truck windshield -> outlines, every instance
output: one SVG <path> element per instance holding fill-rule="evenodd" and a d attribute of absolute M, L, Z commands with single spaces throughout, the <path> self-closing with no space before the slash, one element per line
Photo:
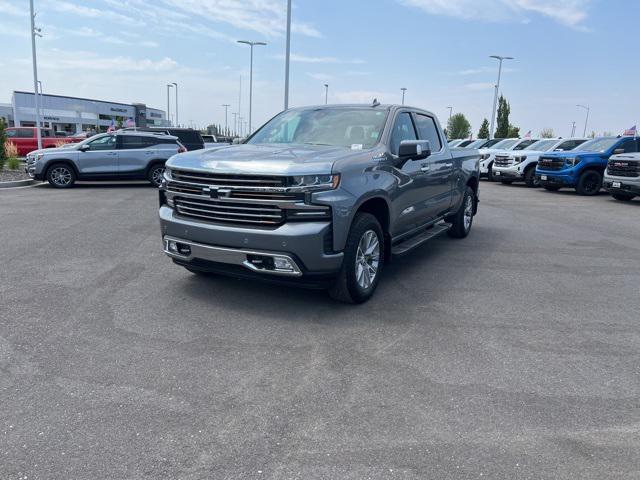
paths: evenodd
<path fill-rule="evenodd" d="M 584 143 L 578 149 L 584 151 L 597 152 L 604 152 L 608 150 L 618 142 L 620 138 L 598 138 L 591 140 Z"/>
<path fill-rule="evenodd" d="M 515 139 L 507 139 L 501 141 L 497 143 L 490 148 L 494 149 L 509 149 L 519 140 Z"/>
<path fill-rule="evenodd" d="M 552 139 L 550 140 L 540 140 L 525 148 L 525 150 L 537 151 L 541 151 L 546 152 L 558 143 L 558 140 Z"/>
<path fill-rule="evenodd" d="M 387 110 L 368 108 L 316 108 L 314 109 L 292 110 L 281 113 L 266 124 L 251 137 L 247 144 L 298 144 L 335 146 L 356 149 L 369 149 L 378 143 L 386 122 Z"/>

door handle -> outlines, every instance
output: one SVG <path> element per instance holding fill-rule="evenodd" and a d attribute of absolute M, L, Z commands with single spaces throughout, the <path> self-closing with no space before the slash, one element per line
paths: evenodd
<path fill-rule="evenodd" d="M 450 168 L 453 167 L 453 163 L 446 163 L 445 166 L 446 168 Z"/>
<path fill-rule="evenodd" d="M 420 169 L 420 171 L 424 172 L 428 172 L 430 170 L 430 166 L 428 165 L 423 165 Z"/>

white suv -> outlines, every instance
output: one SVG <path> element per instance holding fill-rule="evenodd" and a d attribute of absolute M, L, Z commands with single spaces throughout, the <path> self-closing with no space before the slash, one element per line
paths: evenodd
<path fill-rule="evenodd" d="M 539 187 L 539 181 L 536 177 L 535 172 L 539 157 L 546 152 L 561 151 L 567 151 L 575 149 L 588 140 L 584 138 L 571 138 L 569 139 L 543 139 L 538 141 L 519 151 L 509 151 L 499 152 L 495 154 L 492 172 L 494 180 L 499 180 L 504 184 L 510 184 L 516 181 L 524 181 L 528 187 Z"/>

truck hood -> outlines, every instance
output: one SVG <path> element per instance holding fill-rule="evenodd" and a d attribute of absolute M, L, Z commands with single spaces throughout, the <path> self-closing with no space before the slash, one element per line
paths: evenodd
<path fill-rule="evenodd" d="M 193 151 L 175 155 L 169 159 L 166 165 L 170 168 L 185 169 L 196 171 L 217 172 L 235 174 L 272 175 L 288 175 L 327 174 L 331 173 L 334 163 L 347 157 L 364 153 L 360 150 L 352 150 L 343 147 L 304 145 L 261 144 L 242 144 L 204 150 Z"/>
<path fill-rule="evenodd" d="M 571 151 L 557 152 L 552 152 L 544 153 L 544 157 L 555 158 L 572 158 L 586 156 L 596 156 L 606 155 L 603 153 L 590 151 L 586 151 L 570 150 Z"/>

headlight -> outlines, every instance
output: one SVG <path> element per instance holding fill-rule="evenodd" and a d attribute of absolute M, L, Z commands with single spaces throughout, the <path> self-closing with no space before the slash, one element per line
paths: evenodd
<path fill-rule="evenodd" d="M 514 164 L 518 164 L 521 163 L 527 159 L 527 157 L 525 156 L 518 156 L 514 157 Z"/>
<path fill-rule="evenodd" d="M 330 190 L 335 189 L 338 187 L 340 180 L 340 175 L 333 175 L 330 174 L 326 175 L 308 175 L 291 177 L 289 183 L 289 187 L 298 189 L 311 191 L 316 190 Z"/>
<path fill-rule="evenodd" d="M 570 166 L 574 166 L 580 163 L 581 159 L 582 158 L 576 157 L 571 157 L 573 158 L 568 158 L 566 159 L 566 163 Z"/>
<path fill-rule="evenodd" d="M 486 160 L 490 158 L 490 154 L 484 154 L 480 156 L 480 160 Z"/>

